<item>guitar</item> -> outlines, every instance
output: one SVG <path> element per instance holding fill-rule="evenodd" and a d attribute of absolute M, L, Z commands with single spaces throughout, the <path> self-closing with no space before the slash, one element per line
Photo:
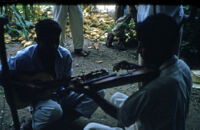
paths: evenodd
<path fill-rule="evenodd" d="M 31 73 L 21 73 L 11 74 L 10 78 L 8 79 L 8 83 L 11 87 L 11 91 L 13 95 L 17 110 L 28 106 L 39 100 L 45 99 L 50 97 L 50 95 L 60 87 L 59 81 L 58 80 L 54 80 L 52 76 L 46 73 L 40 72 L 42 73 L 29 74 Z"/>
<path fill-rule="evenodd" d="M 34 74 L 26 73 L 17 73 L 13 75 L 11 74 L 9 81 L 9 85 L 12 86 L 11 89 L 14 96 L 14 101 L 16 105 L 16 108 L 19 109 L 26 107 L 32 104 L 37 101 L 50 98 L 51 94 L 56 91 L 56 90 L 62 86 L 63 86 L 67 89 L 66 90 L 72 86 L 74 91 L 83 93 L 87 91 L 83 90 L 86 88 L 91 90 L 96 91 L 109 88 L 116 87 L 120 85 L 128 84 L 132 83 L 145 81 L 150 80 L 158 76 L 159 72 L 153 69 L 146 68 L 144 67 L 137 69 L 134 71 L 129 73 L 118 75 L 116 73 L 110 74 L 105 70 L 101 70 L 93 71 L 87 74 L 80 75 L 72 77 L 69 79 L 56 80 L 52 78 L 52 76 L 46 73 L 38 73 Z"/>
<path fill-rule="evenodd" d="M 102 69 L 102 70 L 93 71 L 87 74 L 84 74 L 69 78 L 61 79 L 55 79 L 49 74 L 44 72 L 36 73 L 22 72 L 18 73 L 10 71 L 9 76 L 8 83 L 11 89 L 11 91 L 13 95 L 15 104 L 16 104 L 16 108 L 19 109 L 26 107 L 40 100 L 47 99 L 51 97 L 52 93 L 57 91 L 61 86 L 63 86 L 67 89 L 69 83 L 74 84 L 72 83 L 79 82 L 84 83 L 84 85 L 89 84 L 100 79 L 106 78 L 108 74 L 108 72 L 107 71 Z"/>

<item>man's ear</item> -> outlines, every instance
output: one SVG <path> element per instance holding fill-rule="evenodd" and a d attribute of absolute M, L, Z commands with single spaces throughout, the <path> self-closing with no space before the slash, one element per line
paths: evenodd
<path fill-rule="evenodd" d="M 38 43 L 38 39 L 36 38 L 34 38 L 34 40 L 37 44 Z"/>

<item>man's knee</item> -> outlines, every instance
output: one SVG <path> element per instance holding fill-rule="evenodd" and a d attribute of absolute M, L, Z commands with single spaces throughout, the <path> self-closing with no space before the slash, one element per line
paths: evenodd
<path fill-rule="evenodd" d="M 115 93 L 111 96 L 110 101 L 111 103 L 116 105 L 120 107 L 122 106 L 124 102 L 128 97 L 128 96 L 122 93 L 118 92 Z"/>
<path fill-rule="evenodd" d="M 92 122 L 88 124 L 87 124 L 84 128 L 83 130 L 108 130 L 109 127 L 105 125 L 97 123 Z"/>
<path fill-rule="evenodd" d="M 32 121 L 32 126 L 34 130 L 43 128 L 47 126 L 49 124 L 61 118 L 63 113 L 61 106 L 57 103 L 51 100 L 52 101 L 48 101 L 44 103 L 33 112 Z"/>
<path fill-rule="evenodd" d="M 83 130 L 91 130 L 95 128 L 93 127 L 95 127 L 97 123 L 95 123 L 91 122 L 93 123 L 88 123 L 84 128 Z"/>
<path fill-rule="evenodd" d="M 60 105 L 58 103 L 53 109 L 51 112 L 51 115 L 54 119 L 55 117 L 55 121 L 56 120 L 62 117 L 63 113 L 63 111 Z"/>
<path fill-rule="evenodd" d="M 99 96 L 100 95 L 101 97 L 105 97 L 105 95 L 106 91 L 103 89 L 104 90 L 100 90 L 97 92 Z"/>

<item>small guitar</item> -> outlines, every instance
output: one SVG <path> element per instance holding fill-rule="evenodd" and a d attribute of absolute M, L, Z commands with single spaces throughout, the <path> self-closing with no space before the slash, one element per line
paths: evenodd
<path fill-rule="evenodd" d="M 73 77 L 66 79 L 68 78 L 58 80 L 53 78 L 52 76 L 46 73 L 40 72 L 42 73 L 34 73 L 36 74 L 25 72 L 12 74 L 11 70 L 10 72 L 11 72 L 9 77 L 10 77 L 8 81 L 8 85 L 10 85 L 12 89 L 11 88 L 14 97 L 14 101 L 16 105 L 16 108 L 19 109 L 26 107 L 40 100 L 50 98 L 52 93 L 62 86 L 66 87 L 67 88 L 69 83 L 79 82 L 84 84 L 85 85 L 89 84 L 100 79 L 104 78 L 108 75 L 107 71 L 102 69 L 102 70 L 93 71 L 87 74 L 80 75 Z"/>
<path fill-rule="evenodd" d="M 8 83 L 11 86 L 13 95 L 14 97 L 14 101 L 16 104 L 16 108 L 19 109 L 20 109 L 32 104 L 32 103 L 42 99 L 49 98 L 52 93 L 53 92 L 57 90 L 60 86 L 59 82 L 58 80 L 54 80 L 52 76 L 46 73 L 38 73 L 34 74 L 26 73 L 16 73 L 18 74 L 11 75 L 11 76 Z M 67 82 L 66 79 L 65 81 Z"/>

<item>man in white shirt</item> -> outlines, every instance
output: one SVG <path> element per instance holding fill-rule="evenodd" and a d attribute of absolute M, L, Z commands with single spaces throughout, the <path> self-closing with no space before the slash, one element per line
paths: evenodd
<path fill-rule="evenodd" d="M 137 22 L 141 22 L 145 20 L 148 16 L 158 14 L 160 13 L 165 14 L 169 16 L 170 16 L 175 19 L 178 24 L 180 24 L 183 19 L 184 15 L 184 13 L 183 6 L 181 5 L 176 6 L 166 5 L 139 5 L 138 7 L 137 18 Z M 177 50 L 176 54 L 179 55 L 179 51 L 180 45 L 182 41 L 183 27 L 183 26 L 180 28 L 179 43 L 177 46 Z M 141 66 L 142 65 L 142 61 L 143 62 L 141 57 L 139 54 L 138 58 L 138 62 Z"/>
<path fill-rule="evenodd" d="M 188 115 L 192 84 L 192 79 L 191 75 L 190 70 L 186 63 L 180 59 L 175 55 L 177 50 L 177 44 L 179 44 L 179 27 L 175 20 L 167 15 L 162 14 L 158 14 L 147 17 L 142 23 L 138 23 L 136 27 L 137 34 L 140 44 L 139 52 L 144 60 L 144 66 L 150 66 L 156 69 L 160 72 L 159 76 L 148 82 L 138 91 L 134 93 L 129 97 L 119 92 L 115 94 L 111 97 L 111 103 L 100 97 L 95 94 L 95 92 L 90 92 L 88 95 L 108 114 L 118 120 L 122 127 L 128 130 L 185 130 L 185 123 L 187 115 Z M 101 130 L 122 130 L 122 128 L 116 127 L 112 127 L 96 123 L 89 123 L 83 130 L 92 130 L 96 129 Z"/>

